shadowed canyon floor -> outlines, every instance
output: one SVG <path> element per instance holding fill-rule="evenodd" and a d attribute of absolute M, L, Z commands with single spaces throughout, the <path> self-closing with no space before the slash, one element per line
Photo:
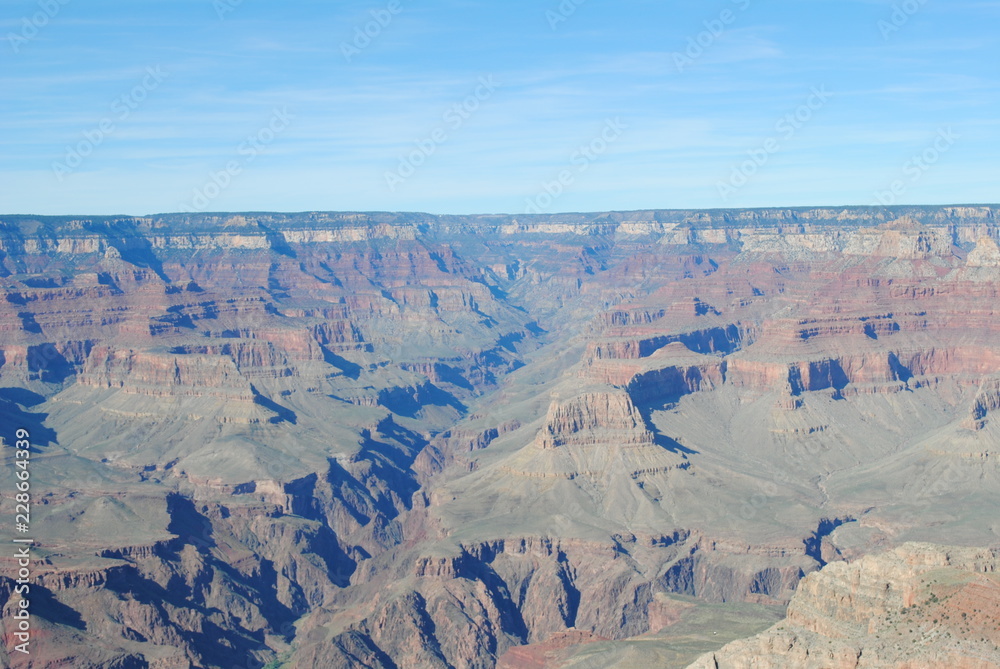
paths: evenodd
<path fill-rule="evenodd" d="M 988 207 L 908 207 L 445 217 L 416 214 L 165 215 L 142 218 L 0 217 L 0 436 L 10 445 L 18 427 L 32 432 L 34 652 L 29 659 L 12 652 L 15 559 L 0 555 L 5 664 L 20 667 L 500 667 L 686 666 L 705 653 L 698 666 L 825 666 L 780 663 L 815 647 L 845 666 L 937 666 L 875 663 L 947 658 L 963 667 L 994 667 L 998 631 L 979 618 L 998 603 L 994 579 L 964 557 L 949 563 L 919 541 L 952 545 L 950 556 L 997 544 L 1000 533 L 1000 256 L 998 211 Z M 898 653 L 884 638 L 845 642 L 851 611 L 882 616 L 919 654 Z M 822 610 L 815 601 L 874 570 L 888 592 L 851 596 L 837 610 Z M 947 639 L 925 620 L 965 614 Z M 764 664 L 740 664 L 740 657 L 765 656 L 783 644 L 792 655 Z M 14 487 L 2 482 L 3 504 L 12 507 Z M 897 590 L 923 604 L 888 601 Z"/>

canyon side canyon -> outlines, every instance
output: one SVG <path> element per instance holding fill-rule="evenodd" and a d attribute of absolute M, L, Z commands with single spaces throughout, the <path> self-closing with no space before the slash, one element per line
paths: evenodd
<path fill-rule="evenodd" d="M 0 435 L 5 445 L 0 491 L 7 524 L 14 519 L 14 440 L 18 428 L 31 434 L 32 653 L 14 652 L 17 562 L 13 547 L 0 554 L 0 664 L 10 667 L 488 669 L 868 667 L 989 669 L 1000 666 L 1000 215 L 997 207 L 926 207 L 680 211 L 510 216 L 321 213 L 169 214 L 146 217 L 0 217 Z"/>

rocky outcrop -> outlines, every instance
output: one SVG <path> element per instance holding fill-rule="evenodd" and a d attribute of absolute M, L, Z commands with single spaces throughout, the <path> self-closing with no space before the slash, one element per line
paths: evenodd
<path fill-rule="evenodd" d="M 966 264 L 970 267 L 984 267 L 995 268 L 1000 267 L 1000 247 L 994 239 L 989 237 L 981 237 L 977 242 L 976 247 L 969 253 Z"/>
<path fill-rule="evenodd" d="M 929 669 L 934 666 L 985 669 L 1000 666 L 1000 634 L 995 623 L 1000 609 L 1000 584 L 995 577 L 1000 567 L 1000 551 L 943 547 L 927 544 L 907 544 L 887 553 L 863 558 L 853 563 L 834 563 L 804 579 L 789 606 L 786 619 L 755 638 L 734 642 L 692 664 L 690 669 L 784 668 L 848 669 L 896 667 L 900 669 Z"/>
<path fill-rule="evenodd" d="M 963 426 L 976 431 L 984 429 L 992 413 L 1000 409 L 1000 378 L 991 378 L 983 381 L 975 398 L 973 407 Z"/>

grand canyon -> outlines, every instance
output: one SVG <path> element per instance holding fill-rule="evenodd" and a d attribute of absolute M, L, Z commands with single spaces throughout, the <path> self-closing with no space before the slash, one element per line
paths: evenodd
<path fill-rule="evenodd" d="M 0 486 L 7 536 L 14 533 L 14 445 L 19 429 L 31 434 L 31 594 L 19 593 L 14 544 L 0 553 L 1 663 L 9 667 L 491 669 L 866 667 L 987 669 L 1000 666 L 1000 212 L 991 206 L 901 206 L 460 216 L 399 213 L 169 214 L 145 217 L 0 216 L 0 436 L 5 444 Z M 21 596 L 31 597 L 32 653 L 14 652 Z"/>

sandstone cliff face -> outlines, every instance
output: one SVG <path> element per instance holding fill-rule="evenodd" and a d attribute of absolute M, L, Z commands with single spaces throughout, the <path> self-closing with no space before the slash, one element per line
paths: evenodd
<path fill-rule="evenodd" d="M 690 669 L 756 667 L 855 669 L 865 667 L 920 669 L 933 667 L 988 668 L 1000 666 L 1000 631 L 996 623 L 1000 605 L 1000 551 L 949 547 L 910 543 L 887 553 L 866 557 L 854 563 L 833 563 L 804 580 L 790 603 L 786 620 L 753 638 L 732 643 L 692 664 Z"/>
<path fill-rule="evenodd" d="M 579 435 L 608 430 L 614 435 L 609 437 L 609 442 L 622 446 L 651 444 L 654 436 L 646 428 L 638 411 L 626 393 L 587 393 L 574 397 L 568 402 L 554 401 L 550 408 L 543 427 L 536 439 L 539 448 L 550 449 L 568 445 L 579 439 Z"/>
<path fill-rule="evenodd" d="M 975 431 L 983 430 L 994 412 L 1000 409 L 1000 379 L 991 378 L 984 380 L 977 394 L 970 414 L 963 425 Z"/>
<path fill-rule="evenodd" d="M 988 237 L 983 237 L 978 240 L 975 248 L 969 253 L 967 263 L 971 267 L 1000 267 L 1000 247 L 995 239 Z"/>
<path fill-rule="evenodd" d="M 38 666 L 251 666 L 284 657 L 291 666 L 491 667 L 512 648 L 573 637 L 618 640 L 654 631 L 669 621 L 661 598 L 678 593 L 708 602 L 782 604 L 825 563 L 859 556 L 923 530 L 985 545 L 996 532 L 977 510 L 995 508 L 1000 487 L 995 420 L 1000 362 L 995 209 L 971 207 L 606 213 L 598 215 L 438 217 L 414 214 L 174 215 L 143 219 L 0 219 L 0 429 L 31 428 L 42 467 L 38 622 L 53 641 Z M 842 610 L 792 608 L 798 636 L 832 634 L 821 622 L 876 609 L 848 596 Z M 2 606 L 16 605 L 4 580 Z M 970 586 L 961 597 L 993 596 Z M 878 583 L 857 590 L 876 599 Z"/>

